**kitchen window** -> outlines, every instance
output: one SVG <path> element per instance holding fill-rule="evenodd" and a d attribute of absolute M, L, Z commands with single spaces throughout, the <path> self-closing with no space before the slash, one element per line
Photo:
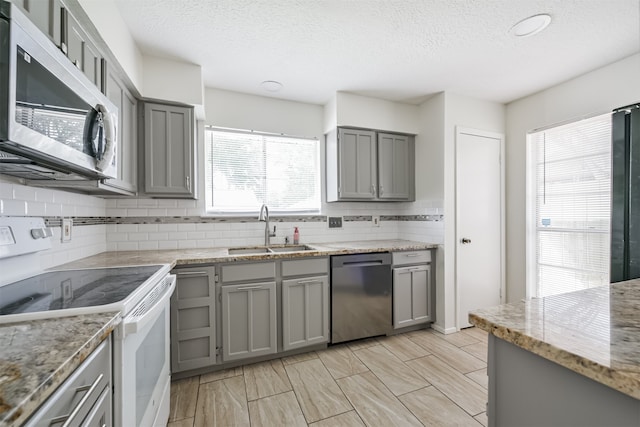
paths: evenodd
<path fill-rule="evenodd" d="M 528 296 L 540 297 L 589 288 L 609 283 L 611 168 L 611 114 L 606 114 L 576 122 L 535 132 L 528 135 L 529 153 L 529 216 L 527 237 L 528 251 Z"/>
<path fill-rule="evenodd" d="M 267 204 L 271 213 L 318 213 L 320 209 L 320 156 L 318 139 L 287 136 L 246 131 L 230 130 L 210 127 L 205 129 L 205 148 L 206 200 L 208 213 L 229 214 L 257 213 L 262 204 Z"/>

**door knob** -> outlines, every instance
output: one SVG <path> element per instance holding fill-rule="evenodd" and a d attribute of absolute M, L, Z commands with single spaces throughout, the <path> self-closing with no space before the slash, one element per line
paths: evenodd
<path fill-rule="evenodd" d="M 462 238 L 461 241 L 462 244 L 470 244 L 471 242 L 471 240 L 467 238 Z"/>

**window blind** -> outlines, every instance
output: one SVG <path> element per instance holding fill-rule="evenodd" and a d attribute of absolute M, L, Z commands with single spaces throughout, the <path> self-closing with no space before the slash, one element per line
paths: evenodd
<path fill-rule="evenodd" d="M 536 244 L 536 282 L 535 296 L 542 297 L 607 284 L 609 279 L 610 225 L 611 136 L 611 114 L 600 116 L 544 130 L 529 135 L 533 147 L 535 170 L 535 234 Z"/>
<path fill-rule="evenodd" d="M 319 142 L 315 139 L 310 139 L 268 135 L 238 131 L 224 131 L 211 128 L 205 130 L 206 186 L 207 210 L 211 212 L 230 213 L 257 212 L 262 204 L 267 204 L 271 212 L 291 213 L 300 212 L 318 212 L 320 208 L 320 175 Z"/>

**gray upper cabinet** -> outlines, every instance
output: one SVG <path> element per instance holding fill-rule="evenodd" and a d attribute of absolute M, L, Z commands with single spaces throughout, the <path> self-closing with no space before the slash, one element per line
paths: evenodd
<path fill-rule="evenodd" d="M 216 363 L 215 290 L 215 272 L 214 267 L 191 267 L 177 269 L 172 272 L 177 276 L 176 288 L 171 300 L 171 358 L 172 372 L 179 372 L 187 370 L 210 366 Z"/>
<path fill-rule="evenodd" d="M 410 141 L 409 136 L 383 133 L 378 133 L 378 197 L 381 199 L 394 199 L 409 200 L 413 192 L 411 187 L 415 180 L 411 178 L 414 174 L 414 165 Z"/>
<path fill-rule="evenodd" d="M 66 8 L 63 12 L 63 29 L 62 33 L 63 37 L 61 48 L 72 63 L 84 73 L 93 84 L 101 90 L 103 89 L 103 63 L 102 56 L 96 46 L 90 39 L 88 35 L 69 11 Z"/>
<path fill-rule="evenodd" d="M 328 276 L 309 277 L 282 280 L 282 294 L 283 350 L 285 351 L 316 344 L 328 342 L 329 334 L 329 281 Z"/>
<path fill-rule="evenodd" d="M 222 305 L 222 345 L 223 361 L 228 361 L 269 354 L 277 352 L 277 326 L 276 281 L 245 284 L 229 285 L 221 285 Z"/>
<path fill-rule="evenodd" d="M 61 47 L 62 27 L 61 25 L 62 21 L 62 5 L 60 0 L 11 0 L 11 2 L 17 5 L 25 14 L 42 32 L 48 36 L 57 47 Z"/>
<path fill-rule="evenodd" d="M 375 132 L 361 130 L 339 129 L 338 134 L 339 156 L 339 181 L 338 194 L 340 199 L 371 199 L 375 198 L 376 192 L 375 184 L 376 174 L 376 149 Z"/>
<path fill-rule="evenodd" d="M 415 167 L 413 159 L 415 147 L 413 136 L 378 132 L 371 130 L 340 128 L 326 135 L 326 165 L 327 201 L 415 201 Z"/>
<path fill-rule="evenodd" d="M 195 198 L 194 155 L 194 128 L 193 107 L 144 102 L 144 190 L 148 195 L 158 197 L 189 198 Z"/>
<path fill-rule="evenodd" d="M 118 107 L 119 113 L 118 119 L 119 126 L 119 130 L 116 154 L 118 158 L 118 162 L 117 179 L 110 179 L 106 181 L 106 185 L 116 187 L 133 195 L 137 189 L 137 100 L 128 90 L 126 86 L 118 77 L 115 73 L 108 69 L 106 73 L 106 81 L 105 92 L 107 97 Z"/>

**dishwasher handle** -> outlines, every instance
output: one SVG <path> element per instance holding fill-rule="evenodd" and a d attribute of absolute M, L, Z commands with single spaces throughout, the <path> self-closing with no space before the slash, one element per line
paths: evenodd
<path fill-rule="evenodd" d="M 391 254 L 388 252 L 378 253 L 365 253 L 350 255 L 336 255 L 331 257 L 331 264 L 332 268 L 338 268 L 345 267 L 343 268 L 360 267 L 370 267 L 391 265 Z"/>
<path fill-rule="evenodd" d="M 385 265 L 384 261 L 382 260 L 376 260 L 378 261 L 364 262 L 355 261 L 351 262 L 344 262 L 341 267 L 356 267 L 354 268 L 363 267 L 376 266 Z"/>

